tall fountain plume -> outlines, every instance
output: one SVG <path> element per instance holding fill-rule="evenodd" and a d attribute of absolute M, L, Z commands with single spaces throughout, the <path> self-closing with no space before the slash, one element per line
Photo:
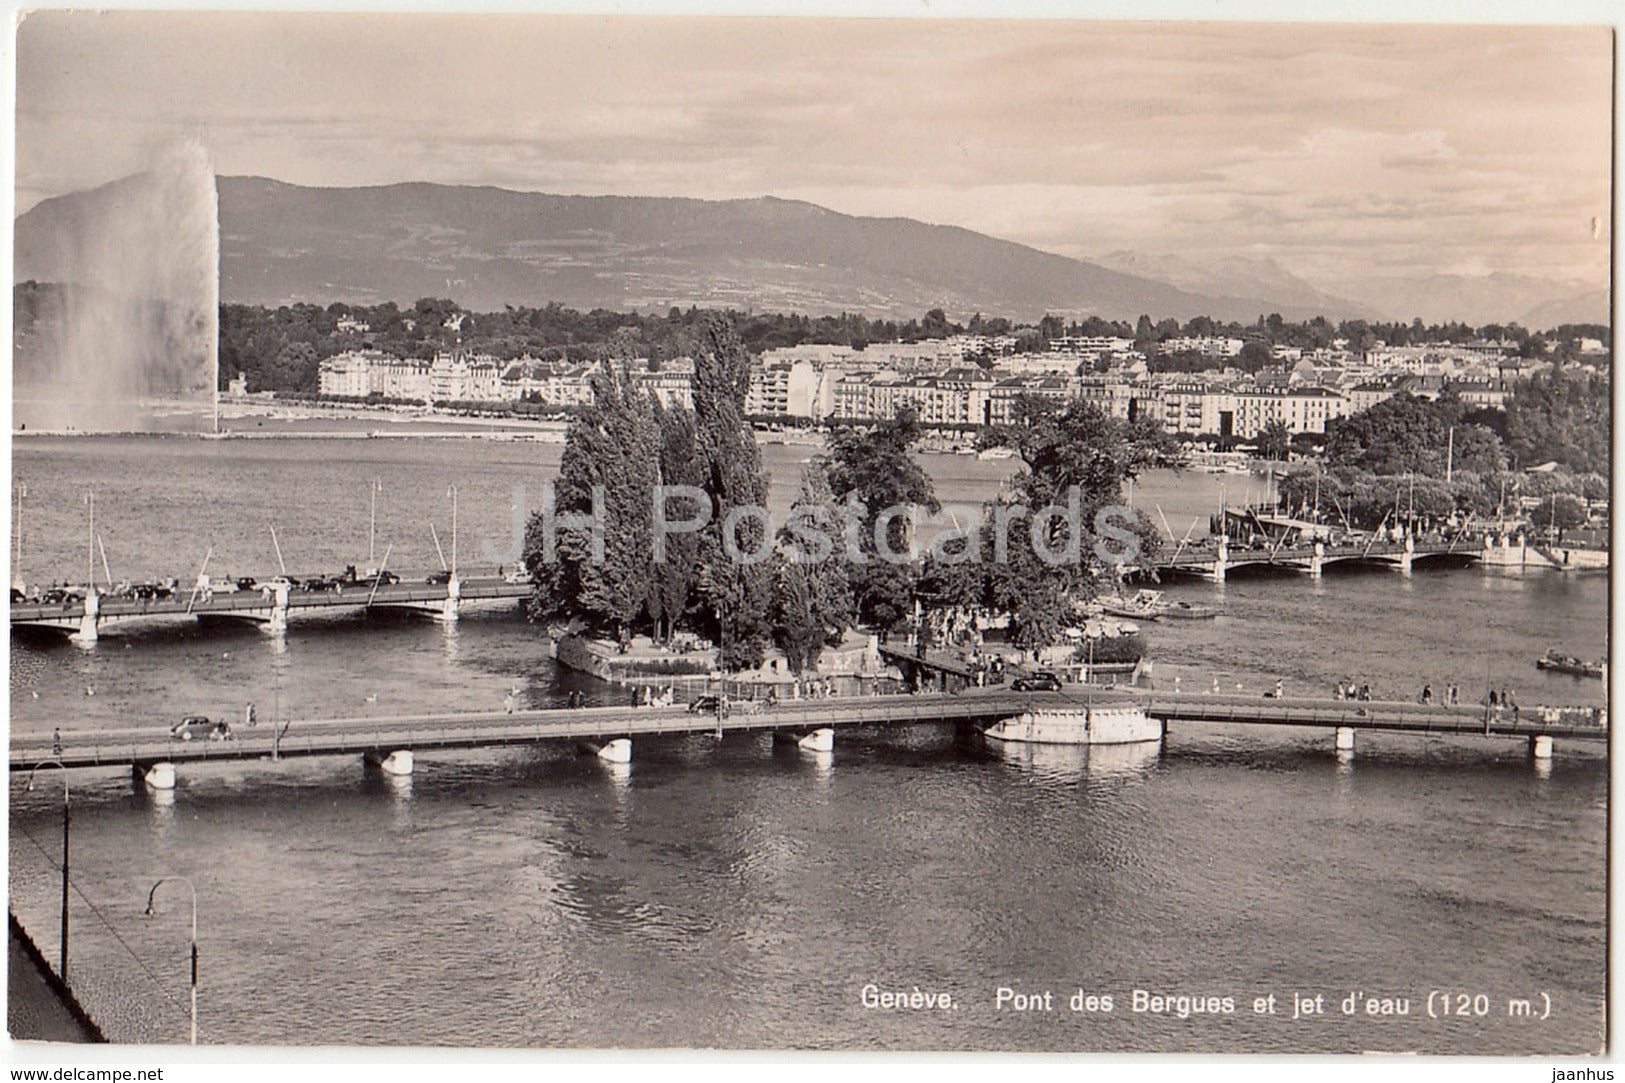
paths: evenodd
<path fill-rule="evenodd" d="M 66 200 L 61 213 L 50 215 L 48 233 L 31 238 L 33 258 L 62 289 L 57 319 L 40 328 L 38 355 L 17 366 L 14 415 L 19 426 L 60 431 L 215 431 L 218 408 L 219 216 L 214 172 L 205 149 L 195 144 L 171 150 L 150 170 Z"/>

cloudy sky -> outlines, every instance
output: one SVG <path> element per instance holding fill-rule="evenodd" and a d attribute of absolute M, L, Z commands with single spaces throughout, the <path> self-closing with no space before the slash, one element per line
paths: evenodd
<path fill-rule="evenodd" d="M 1202 264 L 1234 256 L 1272 260 L 1324 290 L 1374 303 L 1426 289 L 1435 276 L 1467 276 L 1493 292 L 1499 280 L 1538 279 L 1566 290 L 1603 290 L 1608 276 L 1612 36 L 1606 27 L 1455 27 L 938 20 L 707 19 L 510 16 L 49 13 L 29 15 L 17 31 L 16 208 L 133 172 L 177 139 L 201 140 L 223 174 L 257 174 L 308 185 L 363 185 L 416 179 L 567 193 L 804 198 L 844 212 L 952 223 L 1085 259 L 1123 251 Z"/>

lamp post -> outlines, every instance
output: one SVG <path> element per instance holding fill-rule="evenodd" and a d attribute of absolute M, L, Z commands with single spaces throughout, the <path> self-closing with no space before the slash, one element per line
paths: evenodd
<path fill-rule="evenodd" d="M 60 944 L 59 973 L 65 984 L 68 978 L 70 859 L 70 832 L 71 818 L 69 785 L 65 766 L 57 759 L 48 759 L 37 764 L 29 772 L 26 789 L 32 791 L 34 787 L 34 775 L 42 767 L 55 767 L 63 771 L 64 795 L 62 817 L 63 838 L 62 849 Z"/>
<path fill-rule="evenodd" d="M 165 876 L 155 883 L 149 893 L 148 903 L 145 912 L 148 917 L 155 913 L 154 906 L 156 892 L 163 883 L 173 880 L 183 883 L 190 889 L 192 898 L 192 913 L 190 959 L 190 1044 L 197 1045 L 197 997 L 198 975 L 197 918 L 197 895 L 195 887 L 185 876 Z"/>
<path fill-rule="evenodd" d="M 381 481 L 375 477 L 370 488 L 371 505 L 369 532 L 369 552 L 368 563 L 369 571 L 375 569 L 375 545 L 376 523 L 376 499 L 381 487 Z"/>

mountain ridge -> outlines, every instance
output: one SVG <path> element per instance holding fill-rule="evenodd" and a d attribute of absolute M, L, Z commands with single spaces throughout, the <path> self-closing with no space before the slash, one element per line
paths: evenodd
<path fill-rule="evenodd" d="M 568 195 L 417 181 L 365 187 L 307 187 L 269 178 L 219 176 L 222 301 L 256 304 L 411 301 L 423 296 L 447 296 L 474 310 L 555 302 L 581 308 L 657 311 L 690 305 L 821 314 L 842 312 L 909 319 L 938 306 L 960 319 L 975 312 L 1031 320 L 1047 312 L 1068 318 L 1095 315 L 1113 319 L 1210 317 L 1248 322 L 1275 311 L 1290 319 L 1359 315 L 1254 296 L 1244 284 L 1227 293 L 1206 293 L 949 225 L 906 218 L 853 216 L 809 202 L 768 195 L 728 200 L 652 196 Z M 117 208 L 121 181 L 97 189 L 44 200 L 16 219 L 16 279 L 54 280 L 61 238 Z"/>

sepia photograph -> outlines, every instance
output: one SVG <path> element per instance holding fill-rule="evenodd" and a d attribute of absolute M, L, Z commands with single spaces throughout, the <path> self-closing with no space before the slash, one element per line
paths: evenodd
<path fill-rule="evenodd" d="M 708 1051 L 1518 1057 L 1545 1083 L 1554 1061 L 1609 1053 L 1610 590 L 1615 27 L 1594 24 L 1116 20 L 1048 17 L 85 10 L 15 12 L 9 494 L 8 1057 L 13 1064 L 76 1064 L 86 1046 L 358 1051 Z"/>

